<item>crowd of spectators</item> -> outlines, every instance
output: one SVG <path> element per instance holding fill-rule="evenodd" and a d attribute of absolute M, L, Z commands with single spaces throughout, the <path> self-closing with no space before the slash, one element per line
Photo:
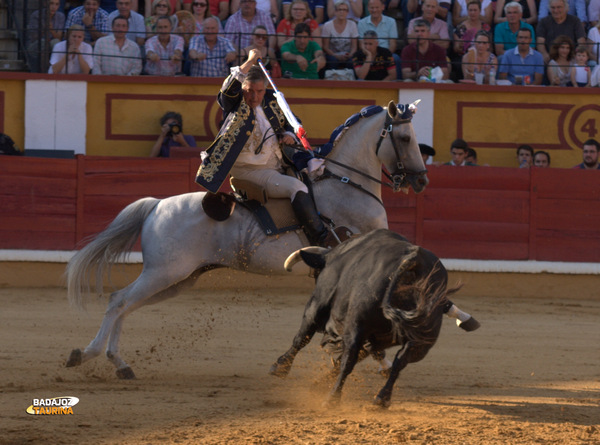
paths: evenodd
<path fill-rule="evenodd" d="M 600 40 L 600 0 L 373 0 L 70 0 L 48 0 L 48 9 L 33 12 L 28 23 L 28 50 L 31 71 L 40 66 L 31 55 L 43 43 L 52 46 L 49 73 L 83 73 L 125 75 L 147 74 L 169 76 L 176 75 L 225 77 L 230 67 L 241 64 L 250 49 L 259 47 L 275 76 L 309 79 L 324 78 L 326 70 L 348 70 L 356 79 L 446 82 L 523 84 L 583 87 L 598 86 L 600 78 L 599 54 Z"/>

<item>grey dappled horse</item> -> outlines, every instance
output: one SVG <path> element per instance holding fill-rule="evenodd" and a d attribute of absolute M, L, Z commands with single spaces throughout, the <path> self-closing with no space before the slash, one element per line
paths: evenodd
<path fill-rule="evenodd" d="M 144 198 L 129 205 L 99 234 L 70 260 L 66 270 L 69 302 L 82 308 L 86 296 L 90 294 L 90 275 L 96 270 L 96 292 L 102 293 L 102 278 L 115 262 L 130 251 L 140 234 L 144 269 L 134 282 L 111 294 L 107 310 L 97 335 L 84 350 L 73 349 L 66 366 L 77 366 L 99 355 L 105 346 L 108 359 L 116 366 L 118 378 L 134 378 L 134 373 L 119 354 L 119 339 L 124 318 L 138 308 L 174 297 L 180 291 L 191 286 L 202 273 L 220 266 L 261 274 L 285 274 L 284 262 L 291 253 L 303 247 L 299 234 L 291 232 L 275 237 L 267 237 L 253 216 L 239 205 L 230 218 L 221 222 L 210 219 L 203 211 L 201 203 L 205 192 L 195 192 L 162 199 Z M 411 188 L 419 194 L 429 182 L 410 118 L 412 114 L 390 102 L 382 111 L 364 118 L 346 129 L 327 158 L 325 166 L 334 176 L 314 182 L 315 203 L 320 212 L 357 234 L 388 227 L 387 217 L 381 198 L 381 170 L 383 164 L 392 175 L 395 190 Z M 296 273 L 307 273 L 301 267 Z"/>

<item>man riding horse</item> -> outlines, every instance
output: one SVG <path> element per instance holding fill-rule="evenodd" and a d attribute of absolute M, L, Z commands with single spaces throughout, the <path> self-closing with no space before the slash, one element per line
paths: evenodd
<path fill-rule="evenodd" d="M 229 174 L 236 179 L 248 181 L 263 188 L 268 198 L 289 198 L 296 216 L 302 225 L 310 243 L 326 247 L 338 244 L 336 237 L 326 227 L 320 217 L 306 185 L 301 181 L 284 173 L 285 166 L 282 154 L 282 144 L 295 145 L 299 143 L 274 96 L 273 90 L 267 89 L 268 79 L 257 63 L 261 53 L 254 49 L 250 51 L 248 60 L 240 66 L 231 69 L 231 73 L 225 80 L 216 99 L 224 113 L 224 122 L 216 139 L 203 155 L 203 161 L 198 171 L 196 182 L 215 194 Z"/>

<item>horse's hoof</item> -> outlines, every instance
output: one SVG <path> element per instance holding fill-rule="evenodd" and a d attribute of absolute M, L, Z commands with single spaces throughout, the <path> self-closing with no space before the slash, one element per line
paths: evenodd
<path fill-rule="evenodd" d="M 269 371 L 269 374 L 277 377 L 284 378 L 289 374 L 290 369 L 291 368 L 280 364 L 276 362 L 271 367 Z"/>
<path fill-rule="evenodd" d="M 66 363 L 66 367 L 73 367 L 78 366 L 82 364 L 82 353 L 80 349 L 73 349 Z"/>
<path fill-rule="evenodd" d="M 459 323 L 459 327 L 468 332 L 471 332 L 476 330 L 480 327 L 480 323 L 473 317 L 470 317 L 469 319 L 464 322 Z"/>
<path fill-rule="evenodd" d="M 130 380 L 137 378 L 131 368 L 128 365 L 127 367 L 118 369 L 116 370 L 116 374 L 119 379 Z"/>
<path fill-rule="evenodd" d="M 374 400 L 374 405 L 378 406 L 385 409 L 389 408 L 391 404 L 391 402 L 389 399 L 387 400 L 378 395 L 377 395 Z"/>

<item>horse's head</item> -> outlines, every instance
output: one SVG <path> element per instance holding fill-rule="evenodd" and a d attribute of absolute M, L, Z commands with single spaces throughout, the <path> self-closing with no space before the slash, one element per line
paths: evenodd
<path fill-rule="evenodd" d="M 377 154 L 391 174 L 394 185 L 394 191 L 402 190 L 407 191 L 409 184 L 417 194 L 424 190 L 428 183 L 427 172 L 420 151 L 411 120 L 416 111 L 417 101 L 412 104 L 402 105 L 397 105 L 391 100 L 387 108 L 387 114 L 384 129 L 388 130 L 391 126 L 391 149 Z"/>

